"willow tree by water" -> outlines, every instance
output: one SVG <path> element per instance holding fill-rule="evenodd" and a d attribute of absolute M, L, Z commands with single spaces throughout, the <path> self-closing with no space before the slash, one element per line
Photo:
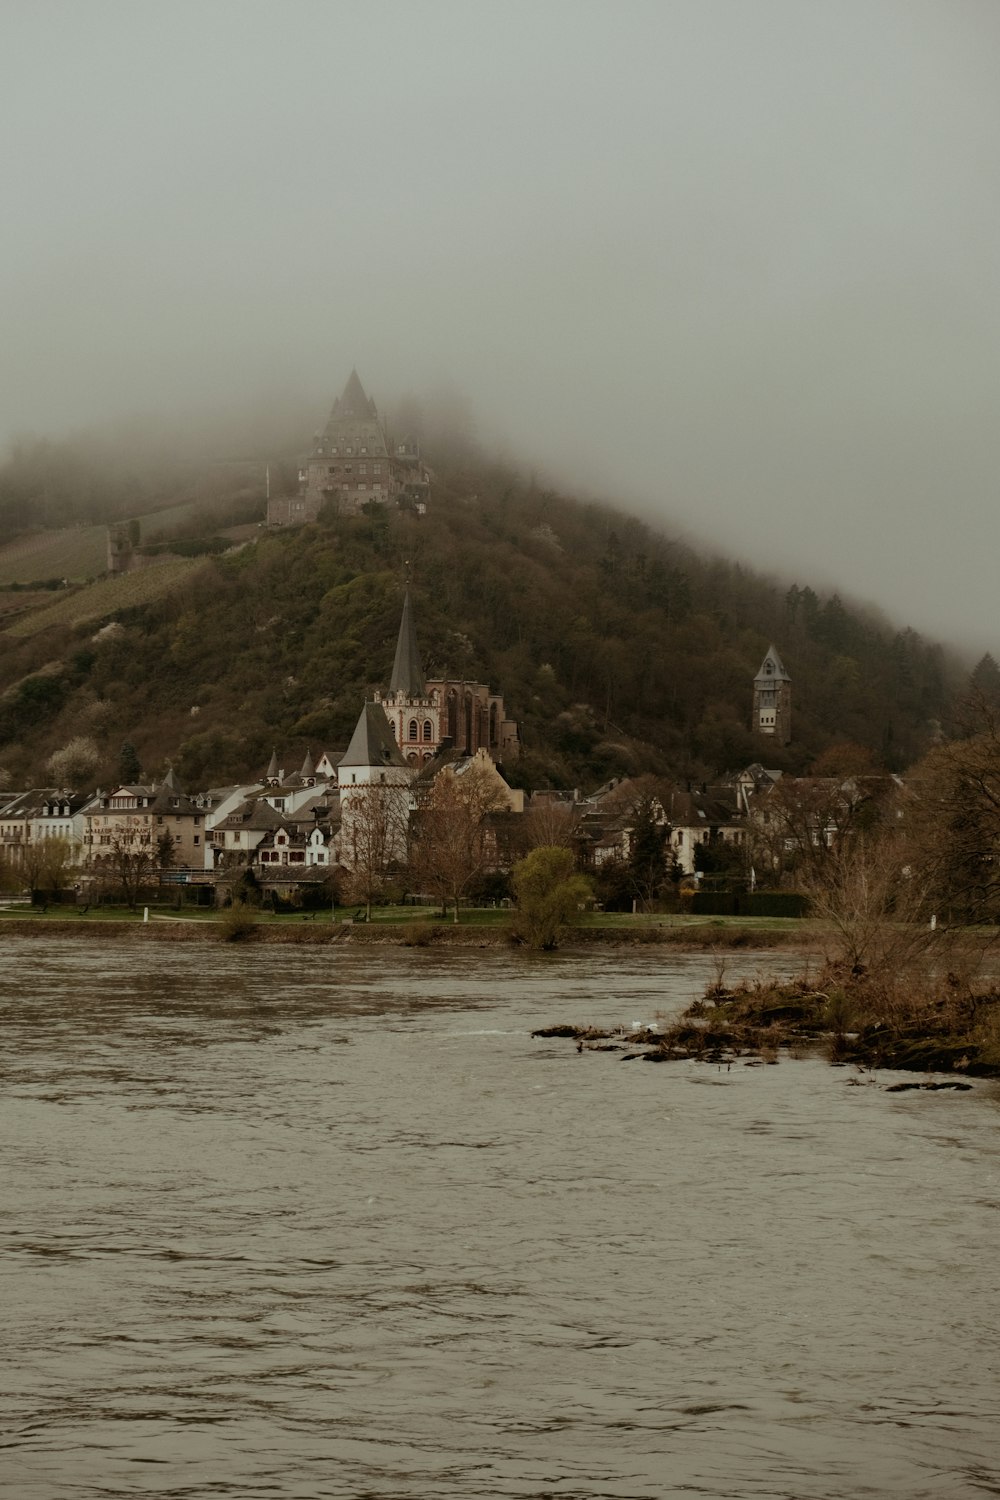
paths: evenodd
<path fill-rule="evenodd" d="M 543 846 L 535 849 L 514 867 L 512 881 L 517 903 L 514 932 L 531 947 L 545 951 L 555 948 L 561 936 L 580 911 L 593 897 L 588 878 L 574 872 L 574 857 L 568 848 Z"/>

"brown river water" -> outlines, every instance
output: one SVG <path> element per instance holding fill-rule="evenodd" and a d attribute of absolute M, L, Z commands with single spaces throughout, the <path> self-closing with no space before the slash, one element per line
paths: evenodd
<path fill-rule="evenodd" d="M 814 1060 L 764 1067 L 629 1063 L 528 1034 L 555 1021 L 644 1021 L 680 1008 L 713 978 L 711 958 L 643 949 L 530 958 L 501 952 L 92 943 L 9 939 L 0 947 L 0 1330 L 0 1493 L 7 1499 L 310 1500 L 314 1498 L 659 1500 L 663 1497 L 954 1497 L 1000 1495 L 999 1090 L 898 1094 Z M 728 975 L 789 966 L 788 958 L 739 956 Z"/>

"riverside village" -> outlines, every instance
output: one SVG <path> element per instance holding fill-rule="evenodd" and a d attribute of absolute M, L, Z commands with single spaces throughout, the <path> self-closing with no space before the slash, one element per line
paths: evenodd
<path fill-rule="evenodd" d="M 422 669 L 410 590 L 405 591 L 397 645 L 385 688 L 362 704 L 347 748 L 325 748 L 289 768 L 276 749 L 256 782 L 222 787 L 185 788 L 169 768 L 160 780 L 137 779 L 91 791 L 49 786 L 4 793 L 0 802 L 0 844 L 6 867 L 38 901 L 125 899 L 131 904 L 186 887 L 190 901 L 227 902 L 249 887 L 280 908 L 328 906 L 332 896 L 364 903 L 377 891 L 409 891 L 407 872 L 411 838 L 452 800 L 462 804 L 474 880 L 467 895 L 496 901 L 504 872 L 534 844 L 558 840 L 572 848 L 580 870 L 629 864 L 640 820 L 651 825 L 669 868 L 691 898 L 709 869 L 736 867 L 749 833 L 768 834 L 770 798 L 784 778 L 756 763 L 720 784 L 651 789 L 641 781 L 614 780 L 587 794 L 577 788 L 527 794 L 509 785 L 502 773 L 518 753 L 518 725 L 507 716 L 502 695 L 483 683 L 427 680 Z M 789 722 L 790 680 L 772 646 L 753 685 L 754 714 L 763 742 Z M 828 780 L 815 834 L 827 841 L 836 835 L 836 810 L 859 796 L 858 786 Z M 797 794 L 815 798 L 816 784 L 797 778 Z"/>
<path fill-rule="evenodd" d="M 41 785 L 0 792 L 0 856 L 7 889 L 36 903 L 222 905 L 245 902 L 282 911 L 354 908 L 358 916 L 383 900 L 459 906 L 509 903 L 511 867 L 534 847 L 558 845 L 571 851 L 576 872 L 591 877 L 597 903 L 610 909 L 796 915 L 802 904 L 786 874 L 795 854 L 831 846 L 872 801 L 903 794 L 900 779 L 884 775 L 795 777 L 767 767 L 767 750 L 792 741 L 792 680 L 774 644 L 746 689 L 746 715 L 761 757 L 710 782 L 674 782 L 653 776 L 613 777 L 597 788 L 565 787 L 527 793 L 507 780 L 520 752 L 519 727 L 505 705 L 503 684 L 425 675 L 419 642 L 418 583 L 401 577 L 398 640 L 381 687 L 362 703 L 349 744 L 319 745 L 291 764 L 278 744 L 254 782 L 229 785 L 183 786 L 171 767 L 146 776 L 134 755 L 123 754 L 119 785 Z M 272 531 L 314 523 L 324 506 L 345 517 L 403 505 L 420 517 L 432 503 L 432 479 L 416 439 L 393 440 L 354 370 L 298 473 L 298 493 L 269 498 L 266 525 Z M 133 554 L 126 525 L 109 527 L 108 571 L 113 576 L 147 563 Z"/>

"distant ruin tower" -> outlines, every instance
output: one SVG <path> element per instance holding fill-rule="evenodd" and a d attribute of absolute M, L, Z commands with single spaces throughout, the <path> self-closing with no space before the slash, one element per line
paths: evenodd
<path fill-rule="evenodd" d="M 108 526 L 107 549 L 107 571 L 114 576 L 128 572 L 133 565 L 137 529 L 135 523 L 123 522 Z"/>
<path fill-rule="evenodd" d="M 753 711 L 752 728 L 755 733 L 768 737 L 778 744 L 787 745 L 791 740 L 791 680 L 775 648 L 772 643 L 753 682 Z"/>

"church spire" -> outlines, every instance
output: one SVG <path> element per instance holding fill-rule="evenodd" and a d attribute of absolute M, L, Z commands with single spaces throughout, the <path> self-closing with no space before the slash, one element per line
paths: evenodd
<path fill-rule="evenodd" d="M 408 587 L 405 593 L 399 633 L 389 688 L 390 695 L 401 691 L 409 698 L 423 698 L 426 694 L 426 687 L 418 649 Z"/>

